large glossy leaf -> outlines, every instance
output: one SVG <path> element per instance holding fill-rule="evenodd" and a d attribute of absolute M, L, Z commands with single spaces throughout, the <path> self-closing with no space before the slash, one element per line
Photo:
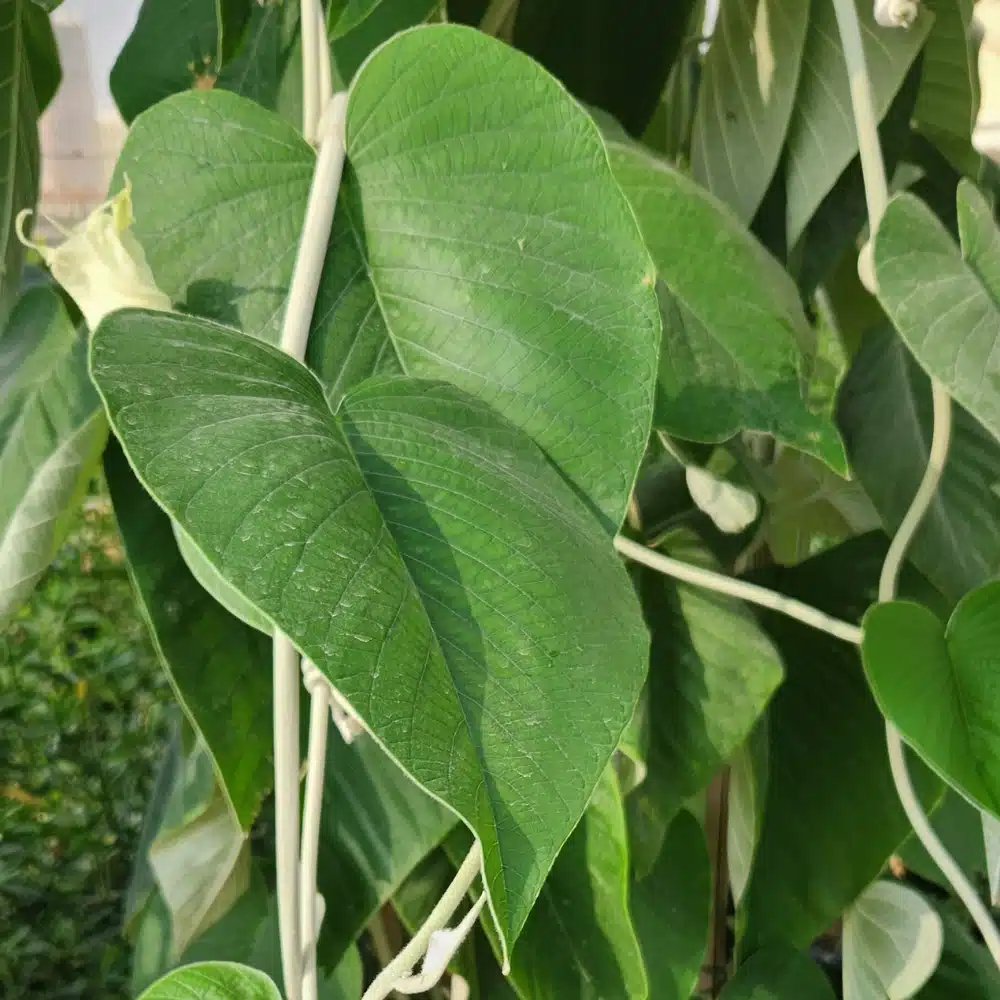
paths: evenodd
<path fill-rule="evenodd" d="M 720 1000 L 834 1000 L 835 994 L 829 982 L 817 965 L 805 955 L 788 947 L 774 946 L 760 951 L 739 967 L 734 976 L 721 993 Z"/>
<path fill-rule="evenodd" d="M 997 715 L 996 675 L 1000 666 L 1000 581 L 986 585 L 962 598 L 946 626 L 931 610 L 912 602 L 896 601 L 874 606 L 865 617 L 863 647 L 864 663 L 871 687 L 884 714 L 893 721 L 906 740 L 934 770 L 972 801 L 995 816 L 1000 816 L 1000 720 Z"/>
<path fill-rule="evenodd" d="M 913 889 L 896 882 L 880 880 L 868 887 L 846 913 L 843 924 L 843 974 L 844 1000 L 908 1000 L 923 987 L 936 968 L 942 952 L 943 928 L 941 919 L 934 907 Z"/>
<path fill-rule="evenodd" d="M 656 424 L 669 432 L 693 441 L 722 441 L 744 428 L 765 431 L 818 457 L 839 471 L 847 471 L 842 445 L 829 417 L 811 410 L 803 397 L 804 346 L 810 335 L 793 283 L 777 262 L 751 237 L 733 213 L 683 174 L 638 147 L 612 141 L 610 151 L 615 175 L 631 202 L 657 269 L 657 289 L 663 321 L 663 345 L 660 363 Z"/>
<path fill-rule="evenodd" d="M 642 953 L 628 909 L 629 877 L 628 842 L 622 801 L 613 769 L 607 768 L 582 819 L 562 849 L 511 957 L 509 980 L 520 1000 L 562 1000 L 566 997 L 599 997 L 605 1000 L 641 1000 L 647 996 L 648 986 Z M 499 955 L 492 928 L 486 923 L 485 929 Z M 446 846 L 455 861 L 459 857 L 451 841 Z"/>
<path fill-rule="evenodd" d="M 787 246 L 793 247 L 821 202 L 859 150 L 850 94 L 850 87 L 833 2 L 813 2 L 795 107 L 788 130 L 785 167 L 787 188 L 786 231 Z M 881 122 L 923 44 L 933 21 L 933 15 L 922 6 L 916 22 L 906 31 L 880 27 L 874 23 L 872 3 L 867 0 L 855 0 L 863 37 L 864 51 L 877 118 Z"/>
<path fill-rule="evenodd" d="M 613 0 L 519 0 L 513 35 L 514 44 L 534 57 L 556 75 L 578 99 L 612 113 L 632 134 L 641 135 L 651 117 L 673 63 L 685 39 L 687 24 L 695 5 L 694 0 L 673 0 L 667 3 L 644 0 L 623 5 Z"/>
<path fill-rule="evenodd" d="M 943 225 L 924 204 L 911 195 L 901 194 L 891 201 L 876 237 L 874 254 L 879 299 L 921 366 L 945 385 L 953 397 L 973 414 L 996 437 L 1000 437 L 1000 361 L 997 356 L 997 331 L 1000 327 L 1000 237 L 989 204 L 970 182 L 962 181 L 958 189 L 958 218 L 961 241 L 961 254 Z"/>
<path fill-rule="evenodd" d="M 170 520 L 140 485 L 116 441 L 105 452 L 104 469 L 140 610 L 180 705 L 211 751 L 217 776 L 240 826 L 248 831 L 272 782 L 271 746 L 272 732 L 270 643 L 265 636 L 241 623 L 210 597 L 193 576 L 175 542 Z"/>
<path fill-rule="evenodd" d="M 768 709 L 769 747 L 760 837 L 740 916 L 746 954 L 774 942 L 805 948 L 878 876 L 891 854 L 911 832 L 892 783 L 885 747 L 884 721 L 869 691 L 856 648 L 786 617 L 767 612 L 761 619 L 783 657 L 787 677 Z M 858 620 L 874 596 L 884 545 L 865 535 L 791 568 L 775 568 L 755 575 L 756 581 L 848 621 Z M 941 787 L 924 768 L 914 767 L 916 783 L 925 804 L 932 805 Z M 915 585 L 909 572 L 902 580 L 906 589 Z"/>
<path fill-rule="evenodd" d="M 107 435 L 107 423 L 86 370 L 86 334 L 76 331 L 57 292 L 52 287 L 36 287 L 26 292 L 18 301 L 0 340 L 0 622 L 18 607 L 50 563 L 78 512 L 77 505 L 96 466 Z"/>
<path fill-rule="evenodd" d="M 492 905 L 507 941 L 514 940 L 557 852 L 578 819 L 632 712 L 644 672 L 645 636 L 628 579 L 598 522 L 528 438 L 481 403 L 445 384 L 405 378 L 371 381 L 347 397 L 337 418 L 329 411 L 318 381 L 277 349 L 230 329 L 178 315 L 123 311 L 108 317 L 92 340 L 91 369 L 125 449 L 141 480 L 220 572 L 326 673 L 394 757 L 424 786 L 462 815 L 482 841 Z"/>
<path fill-rule="evenodd" d="M 328 746 L 318 868 L 318 886 L 328 903 L 322 927 L 322 951 L 329 962 L 337 962 L 375 914 L 419 863 L 455 824 L 454 814 L 424 792 L 380 749 L 371 737 L 363 733 L 350 746 L 332 734 Z"/>
<path fill-rule="evenodd" d="M 649 984 L 649 1000 L 690 1000 L 700 973 L 708 938 L 711 895 L 711 869 L 702 827 L 690 812 L 682 811 L 672 823 L 659 857 L 647 876 L 632 885 L 630 903 L 632 917 L 642 948 Z"/>
<path fill-rule="evenodd" d="M 37 125 L 38 109 L 28 57 L 28 20 L 26 15 L 30 0 L 0 0 L 0 107 L 0 325 L 5 321 L 17 290 L 25 250 L 17 238 L 14 228 L 15 219 L 22 209 L 34 207 L 38 192 L 39 174 L 39 143 Z"/>
<path fill-rule="evenodd" d="M 897 530 L 917 490 L 927 464 L 933 427 L 930 381 L 894 332 L 886 326 L 866 334 L 839 393 L 838 418 L 854 470 L 878 511 L 888 532 Z M 994 488 L 1000 481 L 1000 446 L 966 410 L 955 404 L 949 453 L 943 479 L 908 551 L 909 559 L 954 603 L 969 590 L 1000 573 L 1000 497 Z"/>
<path fill-rule="evenodd" d="M 626 201 L 615 184 L 594 123 L 554 80 L 521 54 L 471 29 L 437 25 L 400 34 L 373 56 L 352 87 L 346 130 L 350 172 L 336 220 L 310 345 L 310 359 L 334 403 L 351 384 L 388 364 L 411 374 L 445 378 L 488 402 L 534 437 L 558 467 L 614 526 L 619 524 L 649 430 L 659 335 L 650 262 Z M 135 182 L 136 228 L 160 287 L 198 313 L 241 326 L 248 333 L 276 341 L 314 160 L 313 153 L 289 125 L 231 94 L 189 94 L 167 102 L 137 122 L 119 165 Z M 202 256 L 187 252 L 207 231 L 213 235 Z M 226 171 L 195 169 L 207 162 L 227 163 Z"/>
<path fill-rule="evenodd" d="M 213 961 L 183 967 L 168 974 L 143 993 L 139 1000 L 227 1000 L 281 1000 L 281 996 L 273 981 L 266 975 L 251 968 L 233 963 Z"/>
<path fill-rule="evenodd" d="M 777 168 L 795 100 L 811 8 L 810 0 L 733 0 L 722 4 L 704 64 L 692 137 L 691 166 L 695 179 L 732 207 L 738 217 L 748 223 L 754 216 Z"/>
<path fill-rule="evenodd" d="M 121 116 L 129 123 L 143 111 L 170 95 L 199 86 L 213 84 L 227 55 L 234 50 L 251 9 L 250 2 L 220 3 L 216 0 L 143 0 L 136 23 L 111 70 L 110 87 Z"/>
<path fill-rule="evenodd" d="M 640 591 L 647 623 L 652 633 L 648 686 L 649 744 L 646 752 L 647 776 L 630 798 L 630 808 L 638 810 L 664 832 L 687 798 L 703 790 L 748 735 L 784 677 L 779 654 L 742 602 L 675 581 L 648 569 L 640 574 Z M 639 871 L 647 867 L 645 857 Z"/>
<path fill-rule="evenodd" d="M 918 129 L 932 139 L 958 169 L 976 168 L 979 157 L 971 148 L 970 141 L 979 102 L 979 83 L 977 61 L 977 46 L 972 29 L 973 0 L 926 0 L 926 5 L 935 14 L 935 21 L 924 48 L 920 89 L 914 115 Z"/>

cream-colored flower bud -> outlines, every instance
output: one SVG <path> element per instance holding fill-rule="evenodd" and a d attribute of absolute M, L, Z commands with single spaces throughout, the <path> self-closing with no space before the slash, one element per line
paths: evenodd
<path fill-rule="evenodd" d="M 908 27 L 915 21 L 919 11 L 919 0 L 875 0 L 874 7 L 874 19 L 880 26 L 895 28 L 900 27 L 904 28 Z"/>
<path fill-rule="evenodd" d="M 64 242 L 56 248 L 30 242 L 24 235 L 23 227 L 30 210 L 21 211 L 15 227 L 22 242 L 39 253 L 57 281 L 75 301 L 92 332 L 105 316 L 119 309 L 133 306 L 170 312 L 172 304 L 168 296 L 157 287 L 141 246 L 129 229 L 133 221 L 130 185 L 127 180 L 124 189 L 92 212 L 87 219 L 67 233 Z"/>
<path fill-rule="evenodd" d="M 978 67 L 980 87 L 980 105 L 972 138 L 972 145 L 978 152 L 1000 163 L 1000 0 L 980 0 L 974 9 L 973 19 L 982 36 L 978 58 Z"/>

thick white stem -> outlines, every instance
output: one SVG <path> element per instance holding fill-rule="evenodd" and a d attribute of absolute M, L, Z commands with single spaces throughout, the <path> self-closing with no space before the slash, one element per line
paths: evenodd
<path fill-rule="evenodd" d="M 888 202 L 888 187 L 877 131 L 877 125 L 854 0 L 834 0 L 839 31 L 851 82 L 851 93 L 869 213 L 870 239 L 874 238 Z M 994 960 L 1000 968 L 1000 934 L 976 890 L 934 831 L 916 793 L 908 770 L 902 737 L 888 720 L 886 724 L 887 747 L 892 775 L 901 804 L 916 834 L 962 901 L 983 937 Z M 946 463 L 951 434 L 952 406 L 948 393 L 940 383 L 932 381 L 933 431 L 927 467 L 912 503 L 892 540 L 881 570 L 878 595 L 880 602 L 895 599 L 899 575 L 908 549 L 937 492 Z"/>
<path fill-rule="evenodd" d="M 301 0 L 300 13 L 300 25 L 302 52 L 303 78 L 303 108 L 302 131 L 306 140 L 312 144 L 316 141 L 320 112 L 320 81 L 318 24 L 324 24 L 321 0 Z"/>
<path fill-rule="evenodd" d="M 287 1000 L 301 1000 L 303 940 L 300 932 L 299 867 L 299 657 L 289 638 L 276 632 L 273 644 L 277 895 L 283 973 Z M 321 272 L 329 240 L 345 154 L 343 133 L 347 94 L 338 94 L 328 103 L 320 129 L 320 147 L 315 168 L 283 322 L 280 348 L 299 361 L 303 360 Z M 315 892 L 314 888 L 302 905 L 311 905 Z M 315 16 L 307 19 L 303 10 L 303 30 L 308 19 L 315 26 Z M 305 950 L 310 951 L 316 942 L 310 941 Z"/>
<path fill-rule="evenodd" d="M 454 879 L 425 922 L 408 943 L 397 955 L 377 976 L 364 994 L 362 1000 L 385 1000 L 396 988 L 397 983 L 408 978 L 414 966 L 426 952 L 433 933 L 443 929 L 459 907 L 480 871 L 482 858 L 478 839 L 467 855 Z"/>
<path fill-rule="evenodd" d="M 811 606 L 769 589 L 669 557 L 619 535 L 613 543 L 619 552 L 633 560 L 674 578 L 717 592 L 732 596 L 786 615 L 844 641 L 857 645 L 861 640 L 861 628 L 832 617 Z"/>

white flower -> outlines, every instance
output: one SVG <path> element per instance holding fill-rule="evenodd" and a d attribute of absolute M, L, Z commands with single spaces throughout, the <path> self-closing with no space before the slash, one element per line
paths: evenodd
<path fill-rule="evenodd" d="M 75 301 L 92 332 L 105 316 L 119 309 L 133 307 L 169 311 L 173 308 L 169 297 L 157 287 L 141 246 L 129 229 L 132 222 L 131 186 L 127 179 L 124 189 L 92 212 L 86 220 L 69 232 L 61 245 L 53 248 L 31 242 L 24 236 L 23 225 L 31 210 L 22 211 L 17 217 L 16 228 L 19 240 L 39 253 L 59 283 Z"/>
<path fill-rule="evenodd" d="M 875 0 L 874 9 L 874 18 L 879 25 L 892 28 L 901 27 L 905 28 L 910 26 L 917 18 L 919 11 L 919 0 Z"/>
<path fill-rule="evenodd" d="M 1000 163 L 1000 2 L 996 0 L 981 0 L 975 5 L 973 18 L 982 36 L 978 59 L 978 68 L 980 87 L 980 105 L 972 138 L 973 148 Z"/>

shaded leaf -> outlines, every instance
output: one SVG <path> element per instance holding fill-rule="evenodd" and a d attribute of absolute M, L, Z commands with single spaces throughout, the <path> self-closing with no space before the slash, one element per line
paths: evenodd
<path fill-rule="evenodd" d="M 645 962 L 651 1000 L 689 1000 L 694 991 L 702 965 L 708 939 L 711 893 L 711 869 L 703 832 L 699 823 L 690 812 L 681 811 L 671 825 L 659 857 L 647 876 L 631 885 L 630 908 Z"/>
<path fill-rule="evenodd" d="M 625 6 L 612 0 L 519 0 L 512 41 L 557 76 L 577 98 L 613 114 L 633 135 L 640 135 L 647 126 L 686 35 L 686 28 L 696 0 L 672 0 L 668 4 L 650 0 L 635 0 Z"/>
<path fill-rule="evenodd" d="M 958 219 L 962 250 L 957 249 L 949 233 L 926 206 L 910 194 L 893 197 L 876 236 L 874 256 L 879 299 L 911 351 L 925 370 L 944 384 L 954 399 L 969 410 L 996 437 L 1000 436 L 1000 362 L 995 358 L 1000 317 L 996 296 L 1000 293 L 1000 237 L 988 203 L 971 183 L 963 180 L 958 187 Z"/>
<path fill-rule="evenodd" d="M 86 370 L 86 334 L 75 329 L 58 294 L 50 285 L 32 288 L 20 297 L 0 338 L 0 577 L 0 622 L 11 614 L 28 595 L 57 552 L 78 512 L 78 504 L 95 470 L 107 436 L 107 423 Z"/>
<path fill-rule="evenodd" d="M 512 954 L 509 980 L 520 1000 L 562 1000 L 566 997 L 593 996 L 608 1000 L 638 1000 L 647 996 L 648 986 L 640 945 L 628 908 L 629 876 L 627 837 L 622 800 L 612 769 L 606 769 L 580 822 L 562 848 Z M 499 954 L 492 926 L 484 920 L 481 924 Z M 456 861 L 455 844 L 446 845 Z"/>
<path fill-rule="evenodd" d="M 811 8 L 810 0 L 732 0 L 722 4 L 705 61 L 693 131 L 691 166 L 694 178 L 730 206 L 741 220 L 749 223 L 759 206 L 778 165 L 795 100 Z"/>
<path fill-rule="evenodd" d="M 30 22 L 35 15 L 28 12 L 29 0 L 0 0 L 0 65 L 3 69 L 0 79 L 0 323 L 5 323 L 17 291 L 25 250 L 14 231 L 15 219 L 21 210 L 34 207 L 37 198 L 39 181 L 39 142 L 37 126 L 38 105 L 35 96 L 29 57 Z"/>
<path fill-rule="evenodd" d="M 676 583 L 658 572 L 643 569 L 639 574 L 639 587 L 646 619 L 652 635 L 648 684 L 649 740 L 646 756 L 648 771 L 644 782 L 629 798 L 629 809 L 643 814 L 663 834 L 686 800 L 702 790 L 746 738 L 784 677 L 779 654 L 741 602 L 694 586 Z M 660 852 L 655 837 L 651 840 L 652 858 L 644 848 L 636 867 L 641 875 Z M 671 553 L 684 558 L 674 547 Z"/>
<path fill-rule="evenodd" d="M 885 326 L 869 332 L 864 338 L 839 393 L 838 417 L 853 468 L 879 513 L 888 532 L 896 532 L 918 488 L 928 461 L 933 423 L 930 380 L 894 332 Z M 908 558 L 953 602 L 1000 571 L 1000 446 L 964 408 L 954 404 L 950 449 L 941 483 L 908 551 Z"/>
<path fill-rule="evenodd" d="M 62 77 L 62 72 L 58 48 L 50 20 L 46 12 L 34 3 L 28 3 L 24 10 L 24 43 L 38 114 L 46 108 L 58 90 Z"/>
<path fill-rule="evenodd" d="M 983 814 L 958 793 L 948 788 L 941 803 L 930 817 L 935 832 L 970 880 L 975 883 L 988 871 L 984 849 Z M 950 884 L 914 833 L 896 852 L 906 868 L 928 881 L 949 890 Z"/>
<path fill-rule="evenodd" d="M 1000 817 L 1000 732 L 996 712 L 996 675 L 1000 663 L 1000 582 L 993 582 L 971 592 L 959 602 L 946 626 L 931 610 L 912 602 L 896 601 L 874 606 L 865 616 L 863 646 L 865 670 L 881 710 L 899 729 L 907 743 L 942 777 L 980 807 Z"/>
<path fill-rule="evenodd" d="M 108 444 L 103 466 L 139 607 L 181 707 L 210 750 L 219 782 L 242 829 L 248 831 L 273 780 L 271 757 L 272 720 L 270 643 L 268 639 L 235 619 L 204 591 L 188 568 L 176 544 L 169 519 L 139 484 L 117 442 Z"/>
<path fill-rule="evenodd" d="M 766 798 L 768 759 L 768 728 L 765 716 L 730 760 L 727 842 L 727 857 L 730 886 L 734 903 L 738 906 L 742 901 L 753 865 L 753 860 L 759 840 Z"/>
<path fill-rule="evenodd" d="M 251 9 L 250 2 L 219 2 L 215 0 L 143 0 L 135 26 L 120 52 L 110 73 L 110 89 L 122 116 L 128 124 L 144 111 L 170 95 L 214 83 L 233 44 L 239 39 Z"/>
<path fill-rule="evenodd" d="M 455 815 L 417 786 L 366 733 L 349 745 L 334 736 L 328 742 L 318 864 L 318 888 L 328 902 L 320 939 L 324 957 L 331 963 L 338 961 L 380 908 L 395 893 L 404 880 L 456 823 Z"/>
<path fill-rule="evenodd" d="M 942 953 L 943 924 L 936 910 L 915 890 L 899 883 L 881 880 L 870 885 L 847 911 L 843 925 L 843 964 L 844 1000 L 907 1000 L 918 992 L 934 972 Z"/>
<path fill-rule="evenodd" d="M 617 528 L 649 430 L 659 333 L 648 257 L 629 209 L 608 168 L 605 151 L 592 121 L 557 83 L 521 54 L 471 29 L 439 25 L 399 35 L 372 57 L 352 88 L 347 129 L 349 172 L 317 304 L 309 357 L 335 403 L 352 384 L 389 364 L 412 374 L 445 378 L 483 399 L 533 436 L 561 470 Z M 230 94 L 212 93 L 177 97 L 143 118 L 132 132 L 118 166 L 135 181 L 136 230 L 160 287 L 193 311 L 239 326 L 247 332 L 276 342 L 314 160 L 312 151 L 288 125 Z M 229 163 L 220 187 L 219 172 L 192 172 L 193 159 Z M 208 228 L 213 245 L 201 258 L 186 251 Z"/>
<path fill-rule="evenodd" d="M 323 670 L 389 751 L 421 784 L 463 816 L 481 838 L 492 905 L 505 935 L 513 942 L 564 838 L 575 825 L 630 716 L 643 679 L 645 638 L 628 579 L 597 521 L 529 439 L 483 404 L 444 384 L 404 378 L 372 380 L 349 395 L 335 418 L 311 374 L 277 349 L 206 321 L 171 314 L 122 311 L 107 318 L 92 340 L 92 372 L 140 479 L 219 571 Z"/>
<path fill-rule="evenodd" d="M 856 648 L 777 613 L 764 612 L 761 621 L 782 655 L 787 677 L 768 707 L 767 786 L 759 842 L 739 918 L 747 955 L 768 944 L 783 943 L 805 948 L 878 876 L 891 854 L 911 831 L 896 795 L 885 749 L 884 720 L 869 691 Z M 801 600 L 843 620 L 856 621 L 873 599 L 885 543 L 864 535 L 791 568 L 776 567 L 753 575 L 754 581 Z M 932 804 L 942 791 L 939 783 L 922 768 L 914 768 L 914 778 L 924 806 Z M 911 572 L 903 577 L 904 590 L 916 586 Z"/>
<path fill-rule="evenodd" d="M 248 967 L 231 963 L 214 961 L 187 966 L 169 973 L 142 993 L 140 1000 L 221 1000 L 281 1000 L 280 992 L 269 977 Z"/>
<path fill-rule="evenodd" d="M 918 995 L 921 1000 L 996 1000 L 1000 995 L 1000 975 L 993 960 L 983 945 L 973 939 L 965 928 L 952 916 L 943 911 L 944 946 L 939 965 L 932 978 Z"/>
<path fill-rule="evenodd" d="M 846 67 L 840 44 L 834 5 L 828 2 L 813 3 L 800 77 L 799 88 L 787 135 L 785 170 L 787 189 L 786 236 L 788 247 L 794 246 L 823 199 L 859 150 Z M 872 2 L 856 0 L 863 38 L 865 60 L 869 75 L 877 119 L 881 122 L 929 33 L 934 16 L 922 6 L 916 22 L 905 31 L 879 27 L 874 23 Z"/>
<path fill-rule="evenodd" d="M 753 955 L 738 968 L 735 975 L 722 991 L 719 1000 L 834 1000 L 835 994 L 829 982 L 819 967 L 805 955 L 788 947 L 771 946 Z"/>
<path fill-rule="evenodd" d="M 818 457 L 838 471 L 847 471 L 842 445 L 829 417 L 811 411 L 804 398 L 805 346 L 811 336 L 793 283 L 777 262 L 755 241 L 729 210 L 692 181 L 638 147 L 611 142 L 609 148 L 616 177 L 631 202 L 657 269 L 657 291 L 664 326 L 655 420 L 658 427 L 687 440 L 719 442 L 746 428 L 768 432 Z"/>

